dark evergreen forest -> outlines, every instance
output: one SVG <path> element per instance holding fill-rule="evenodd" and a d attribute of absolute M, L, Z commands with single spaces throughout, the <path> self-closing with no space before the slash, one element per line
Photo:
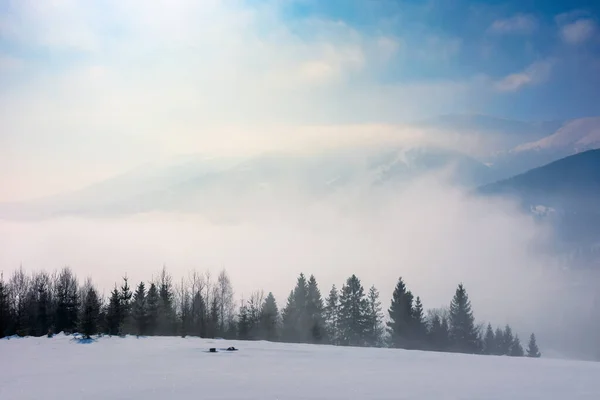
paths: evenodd
<path fill-rule="evenodd" d="M 44 272 L 28 274 L 21 268 L 8 279 L 0 278 L 0 337 L 53 335 L 60 332 L 67 334 L 78 333 L 89 339 L 99 335 L 122 336 L 126 335 L 149 336 L 193 336 L 245 340 L 260 340 L 345 346 L 384 347 L 475 354 L 540 357 L 535 335 L 530 335 L 526 350 L 509 325 L 494 328 L 491 323 L 477 325 L 466 289 L 463 284 L 459 284 L 447 308 L 425 310 L 421 299 L 410 291 L 402 278 L 398 279 L 385 314 L 378 290 L 373 286 L 366 290 L 356 275 L 350 276 L 339 289 L 334 284 L 324 298 L 314 275 L 300 275 L 281 309 L 272 293 L 256 292 L 236 305 L 232 284 L 227 272 L 223 269 L 214 280 L 210 273 L 200 274 L 196 272 L 176 283 L 164 267 L 155 280 L 133 284 L 125 277 L 116 285 L 105 299 L 89 278 L 81 283 L 69 267 L 51 274 Z"/>

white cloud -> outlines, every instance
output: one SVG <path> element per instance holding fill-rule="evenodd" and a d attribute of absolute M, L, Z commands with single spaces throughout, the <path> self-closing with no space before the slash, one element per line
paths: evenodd
<path fill-rule="evenodd" d="M 580 19 L 562 26 L 560 31 L 563 41 L 569 44 L 580 44 L 585 42 L 591 38 L 595 34 L 596 30 L 596 24 L 593 20 L 589 19 Z"/>
<path fill-rule="evenodd" d="M 22 192 L 0 193 L 0 199 L 8 195 L 20 197 L 74 188 L 156 157 L 197 151 L 249 151 L 297 141 L 289 133 L 297 126 L 396 123 L 404 118 L 414 119 L 431 114 L 461 111 L 472 101 L 471 80 L 379 84 L 379 76 L 403 48 L 401 39 L 387 34 L 360 32 L 342 22 L 320 19 L 287 21 L 282 17 L 275 1 L 251 8 L 236 0 L 142 2 L 138 0 L 92 2 L 84 4 L 71 0 L 61 0 L 51 4 L 32 1 L 13 2 L 11 14 L 5 14 L 2 24 L 7 40 L 37 57 L 24 61 L 28 75 L 17 81 L 2 75 L 11 88 L 0 92 L 0 118 L 3 122 L 3 134 L 0 138 L 0 166 L 30 177 L 41 176 L 19 184 Z M 460 42 L 438 38 L 430 41 L 427 51 L 448 57 L 460 50 Z M 14 178 L 2 177 L 0 187 L 14 187 Z"/>
<path fill-rule="evenodd" d="M 496 20 L 492 24 L 487 31 L 498 34 L 529 34 L 533 32 L 537 29 L 538 25 L 537 19 L 533 15 L 523 14 L 518 14 L 509 18 Z"/>
<path fill-rule="evenodd" d="M 523 71 L 511 74 L 495 82 L 494 85 L 495 89 L 501 92 L 515 92 L 525 87 L 539 84 L 544 82 L 549 78 L 553 64 L 551 60 L 547 60 L 534 63 L 529 66 Z"/>

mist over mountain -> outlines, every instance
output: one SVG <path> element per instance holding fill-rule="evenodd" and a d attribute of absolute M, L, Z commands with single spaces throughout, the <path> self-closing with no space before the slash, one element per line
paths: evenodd
<path fill-rule="evenodd" d="M 431 128 L 449 132 L 471 133 L 473 142 L 484 141 L 491 144 L 483 148 L 492 155 L 501 152 L 506 152 L 521 144 L 539 140 L 552 134 L 563 125 L 564 121 L 521 121 L 478 114 L 448 114 L 414 122 L 416 127 Z"/>
<path fill-rule="evenodd" d="M 160 211 L 210 212 L 214 214 L 215 210 L 234 209 L 240 201 L 259 201 L 266 196 L 285 196 L 287 202 L 299 198 L 317 200 L 343 189 L 357 187 L 365 189 L 382 185 L 399 189 L 417 178 L 444 170 L 450 183 L 466 188 L 486 185 L 519 174 L 580 151 L 599 146 L 600 118 L 589 118 L 570 121 L 528 122 L 511 120 L 482 115 L 444 115 L 439 117 L 415 122 L 411 129 L 421 129 L 433 139 L 427 144 L 410 143 L 402 144 L 353 144 L 318 150 L 302 151 L 272 151 L 243 156 L 217 156 L 205 154 L 189 154 L 148 163 L 122 174 L 75 191 L 29 201 L 0 204 L 0 219 L 34 219 L 73 215 L 111 216 Z M 543 198 L 546 190 L 542 187 L 538 195 Z"/>
<path fill-rule="evenodd" d="M 600 117 L 590 117 L 561 122 L 551 133 L 535 140 L 525 141 L 508 150 L 498 153 L 492 162 L 495 168 L 505 174 L 504 178 L 519 174 L 526 171 L 584 151 L 600 148 Z"/>
<path fill-rule="evenodd" d="M 118 215 L 157 211 L 173 211 L 204 212 L 229 203 L 260 196 L 293 195 L 311 199 L 318 199 L 342 188 L 386 185 L 400 188 L 413 180 L 426 174 L 449 168 L 450 181 L 457 185 L 471 187 L 494 181 L 495 172 L 481 162 L 465 154 L 438 147 L 417 147 L 391 148 L 379 147 L 359 147 L 320 151 L 309 154 L 282 152 L 272 152 L 249 157 L 225 158 L 211 158 L 200 155 L 190 155 L 143 166 L 121 175 L 77 191 L 31 201 L 0 205 L 0 216 L 4 218 L 30 219 L 54 217 L 65 215 Z"/>
<path fill-rule="evenodd" d="M 584 151 L 523 173 L 511 178 L 481 187 L 478 192 L 486 195 L 510 197 L 518 201 L 522 207 L 540 219 L 550 222 L 554 227 L 558 237 L 558 244 L 562 250 L 584 264 L 592 263 L 600 265 L 600 210 L 598 206 L 600 197 L 600 149 Z"/>

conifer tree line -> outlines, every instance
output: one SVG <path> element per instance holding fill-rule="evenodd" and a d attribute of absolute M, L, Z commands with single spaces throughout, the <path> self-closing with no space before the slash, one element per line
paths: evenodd
<path fill-rule="evenodd" d="M 89 277 L 81 284 L 71 269 L 66 267 L 52 274 L 44 272 L 28 274 L 21 268 L 6 279 L 0 275 L 0 336 L 51 336 L 55 333 L 81 333 L 86 339 L 96 335 L 191 336 L 245 340 L 260 340 L 348 346 L 381 347 L 494 355 L 541 357 L 535 335 L 530 335 L 526 350 L 509 325 L 493 328 L 491 324 L 476 324 L 470 300 L 463 284 L 459 284 L 447 308 L 425 310 L 421 299 L 409 290 L 402 278 L 398 279 L 388 308 L 384 311 L 378 291 L 373 285 L 366 291 L 357 275 L 350 276 L 339 289 L 334 284 L 324 298 L 314 275 L 307 277 L 301 273 L 281 310 L 272 292 L 256 291 L 236 304 L 232 284 L 225 269 L 214 278 L 208 271 L 202 274 L 195 272 L 176 283 L 164 267 L 155 279 L 133 285 L 125 275 L 104 299 Z"/>

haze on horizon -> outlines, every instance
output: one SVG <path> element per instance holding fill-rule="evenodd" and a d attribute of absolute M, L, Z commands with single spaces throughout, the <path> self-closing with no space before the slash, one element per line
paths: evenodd
<path fill-rule="evenodd" d="M 529 2 L 508 2 L 502 7 L 454 2 L 434 0 L 418 5 L 391 1 L 321 2 L 312 0 L 264 1 L 221 0 L 152 2 L 107 0 L 87 4 L 65 0 L 53 3 L 14 1 L 0 6 L 0 170 L 0 202 L 24 200 L 77 189 L 148 163 L 188 154 L 227 156 L 256 154 L 267 151 L 299 151 L 309 155 L 324 149 L 373 145 L 439 145 L 477 156 L 492 153 L 506 141 L 506 137 L 421 127 L 415 122 L 445 114 L 481 114 L 514 120 L 542 121 L 565 120 L 599 114 L 600 94 L 592 88 L 599 79 L 598 11 L 585 2 L 557 2 L 535 11 Z M 358 184 L 319 201 L 304 193 L 252 199 L 223 199 L 225 211 L 242 217 L 237 224 L 213 223 L 197 215 L 162 213 L 115 218 L 69 218 L 28 222 L 0 221 L 0 269 L 8 273 L 22 264 L 27 270 L 56 269 L 69 264 L 81 278 L 89 275 L 106 292 L 126 273 L 135 281 L 150 279 L 165 264 L 177 279 L 192 271 L 228 269 L 238 296 L 257 289 L 274 292 L 281 308 L 299 272 L 316 275 L 324 297 L 333 283 L 339 286 L 353 272 L 368 286 L 376 284 L 386 310 L 395 281 L 401 275 L 429 309 L 447 305 L 458 282 L 465 282 L 479 320 L 513 324 L 525 334 L 534 329 L 543 338 L 572 307 L 586 300 L 587 292 L 565 304 L 555 303 L 565 279 L 547 246 L 551 231 L 534 224 L 511 203 L 478 199 L 436 174 L 419 179 L 400 193 L 384 189 L 368 192 Z M 574 339 L 563 331 L 547 339 L 558 347 Z M 573 323 L 583 323 L 588 315 L 571 315 Z M 509 289 L 514 296 L 510 301 L 498 301 Z"/>

